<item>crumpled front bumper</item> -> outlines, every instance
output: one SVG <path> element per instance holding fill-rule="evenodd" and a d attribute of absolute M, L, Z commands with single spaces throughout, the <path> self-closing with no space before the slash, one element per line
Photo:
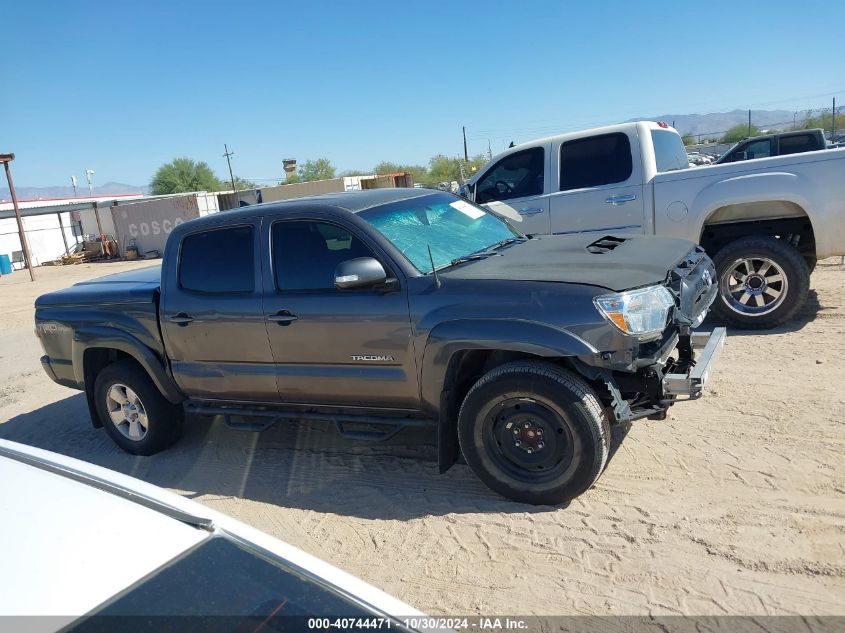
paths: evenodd
<path fill-rule="evenodd" d="M 695 353 L 695 363 L 684 373 L 665 373 L 662 380 L 663 390 L 666 397 L 672 399 L 695 399 L 701 397 L 707 383 L 712 376 L 714 369 L 717 364 L 726 339 L 726 331 L 725 327 L 718 327 L 711 332 L 693 333 L 690 338 L 690 342 Z"/>

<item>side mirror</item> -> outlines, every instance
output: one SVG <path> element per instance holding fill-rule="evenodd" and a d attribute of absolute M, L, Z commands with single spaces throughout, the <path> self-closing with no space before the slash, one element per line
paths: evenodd
<path fill-rule="evenodd" d="M 474 202 L 475 200 L 475 184 L 470 184 L 468 183 L 463 186 L 464 191 L 462 195 L 467 199 Z"/>
<path fill-rule="evenodd" d="M 336 267 L 334 280 L 335 286 L 339 289 L 352 289 L 383 284 L 388 280 L 384 267 L 375 259 L 371 257 L 362 257 L 343 261 Z"/>
<path fill-rule="evenodd" d="M 748 160 L 748 157 L 747 152 L 743 151 L 742 152 L 738 152 L 734 154 L 732 161 L 741 161 Z"/>

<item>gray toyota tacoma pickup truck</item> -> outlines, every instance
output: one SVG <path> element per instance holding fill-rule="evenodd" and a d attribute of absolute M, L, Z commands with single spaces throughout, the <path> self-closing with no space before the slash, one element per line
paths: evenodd
<path fill-rule="evenodd" d="M 163 450 L 178 437 L 185 413 L 223 415 L 231 423 L 260 420 L 251 429 L 282 420 L 333 420 L 343 434 L 376 439 L 409 425 L 436 425 L 441 473 L 462 456 L 488 487 L 513 500 L 539 504 L 557 504 L 581 494 L 597 480 L 608 460 L 611 424 L 643 418 L 662 419 L 675 401 L 700 397 L 724 341 L 724 329 L 695 334 L 716 294 L 713 264 L 700 247 L 681 239 L 608 235 L 524 236 L 498 216 L 450 193 L 416 189 L 385 189 L 290 200 L 211 215 L 178 225 L 168 238 L 162 265 L 96 279 L 36 299 L 36 330 L 45 351 L 41 365 L 60 384 L 85 391 L 92 421 L 126 451 L 144 456 Z"/>

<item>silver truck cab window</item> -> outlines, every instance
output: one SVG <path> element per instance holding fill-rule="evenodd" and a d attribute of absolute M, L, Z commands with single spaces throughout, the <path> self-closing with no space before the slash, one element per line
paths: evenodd
<path fill-rule="evenodd" d="M 542 195 L 544 190 L 544 176 L 545 150 L 541 147 L 516 152 L 505 157 L 492 167 L 479 181 L 477 187 L 476 202 L 480 204 L 511 199 Z"/>
<path fill-rule="evenodd" d="M 676 133 L 668 130 L 652 130 L 651 134 L 654 151 L 657 172 L 662 173 L 677 170 L 689 168 L 689 159 L 682 140 Z"/>
<path fill-rule="evenodd" d="M 627 135 L 623 133 L 610 133 L 567 141 L 560 146 L 560 190 L 565 191 L 623 182 L 629 179 L 633 170 L 633 164 L 630 143 Z"/>

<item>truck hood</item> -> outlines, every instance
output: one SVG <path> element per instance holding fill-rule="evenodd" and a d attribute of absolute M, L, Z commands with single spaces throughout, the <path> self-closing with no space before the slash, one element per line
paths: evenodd
<path fill-rule="evenodd" d="M 682 239 L 629 235 L 589 234 L 541 236 L 498 250 L 496 255 L 465 263 L 441 273 L 444 278 L 560 282 L 590 285 L 620 291 L 663 282 L 675 266 L 686 257 L 695 246 L 692 242 Z"/>
<path fill-rule="evenodd" d="M 160 286 L 161 264 L 149 267 L 110 275 L 77 283 L 71 287 L 40 296 L 35 303 L 36 307 L 60 305 L 82 305 L 96 303 L 147 303 L 152 301 Z"/>

